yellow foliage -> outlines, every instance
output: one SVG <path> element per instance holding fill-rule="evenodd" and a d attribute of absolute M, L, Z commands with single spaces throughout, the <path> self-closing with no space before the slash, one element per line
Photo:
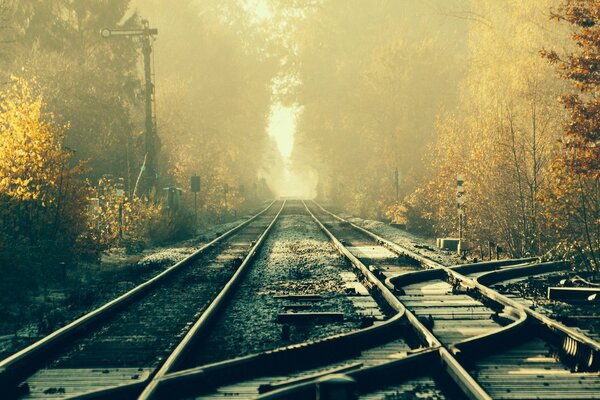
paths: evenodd
<path fill-rule="evenodd" d="M 551 166 L 548 177 L 549 183 L 545 189 L 540 193 L 544 223 L 547 234 L 555 239 L 554 244 L 551 249 L 554 256 L 573 259 L 574 261 L 584 263 L 591 269 L 600 270 L 600 180 L 588 177 L 584 172 L 575 170 L 565 158 L 557 157 Z"/>
<path fill-rule="evenodd" d="M 12 78 L 9 88 L 0 94 L 0 205 L 4 218 L 3 228 L 9 233 L 18 232 L 17 236 L 35 243 L 44 242 L 57 242 L 71 250 L 69 247 L 84 225 L 83 209 L 87 192 L 85 184 L 76 177 L 83 172 L 83 165 L 71 165 L 71 152 L 63 147 L 64 132 L 66 127 L 56 124 L 52 114 L 43 112 L 44 104 L 41 98 L 34 95 L 28 82 L 19 78 Z"/>
<path fill-rule="evenodd" d="M 124 245 L 131 248 L 145 247 L 151 242 L 150 233 L 154 227 L 162 222 L 162 206 L 137 198 L 129 198 L 123 195 L 116 187 L 112 181 L 104 178 L 100 180 L 97 194 L 99 204 L 88 211 L 88 230 L 80 237 L 80 242 L 86 244 L 91 248 L 92 252 L 96 249 L 104 250 L 113 247 Z"/>

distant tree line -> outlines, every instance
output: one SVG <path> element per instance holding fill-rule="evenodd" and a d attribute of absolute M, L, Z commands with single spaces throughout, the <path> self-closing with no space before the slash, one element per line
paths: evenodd
<path fill-rule="evenodd" d="M 326 0 L 315 2 L 293 2 L 303 15 L 294 34 L 298 37 L 297 62 L 293 71 L 299 83 L 289 93 L 303 107 L 294 153 L 298 169 L 319 170 L 319 195 L 365 217 L 389 219 L 406 224 L 408 229 L 431 236 L 457 235 L 456 177 L 464 175 L 466 221 L 465 236 L 472 245 L 473 255 L 485 254 L 489 243 L 500 246 L 508 256 L 547 255 L 575 259 L 578 265 L 598 269 L 600 265 L 599 103 L 598 94 L 600 63 L 600 1 L 544 0 L 534 2 L 483 0 L 458 0 L 439 2 L 379 1 L 376 7 L 361 1 Z M 399 199 L 396 198 L 395 169 L 399 176 Z"/>
<path fill-rule="evenodd" d="M 226 220 L 272 196 L 263 178 L 269 154 L 273 157 L 274 145 L 266 133 L 272 80 L 277 68 L 277 49 L 266 31 L 256 28 L 242 1 L 197 3 L 191 0 L 174 3 L 146 1 L 136 4 L 127 0 L 98 0 L 82 1 L 60 0 L 1 0 L 0 7 L 0 271 L 6 282 L 39 272 L 75 262 L 83 256 L 95 257 L 102 251 L 118 245 L 138 250 L 148 245 L 190 235 L 194 229 L 194 199 L 189 187 L 191 175 L 201 176 L 199 226 Z M 141 199 L 132 190 L 144 158 L 144 97 L 139 42 L 131 38 L 103 39 L 99 33 L 102 28 L 139 29 L 142 16 L 159 28 L 154 54 L 159 136 L 162 142 L 159 190 Z M 163 187 L 174 186 L 183 189 L 180 207 L 176 213 L 161 201 Z"/>

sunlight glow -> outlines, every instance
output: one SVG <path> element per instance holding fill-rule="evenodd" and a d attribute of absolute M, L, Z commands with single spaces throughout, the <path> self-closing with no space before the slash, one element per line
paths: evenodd
<path fill-rule="evenodd" d="M 269 122 L 268 130 L 268 134 L 275 139 L 279 150 L 281 154 L 284 158 L 289 159 L 293 146 L 294 135 L 296 128 L 296 118 L 299 111 L 297 107 L 288 107 L 277 103 L 272 106 Z"/>
<path fill-rule="evenodd" d="M 315 196 L 316 191 L 315 186 L 316 178 L 313 176 L 306 176 L 293 170 L 290 158 L 292 153 L 294 142 L 294 136 L 296 132 L 296 121 L 303 108 L 296 106 L 285 106 L 279 103 L 271 105 L 271 109 L 267 131 L 269 135 L 275 140 L 278 149 L 283 159 L 284 166 L 282 170 L 277 171 L 270 179 L 271 184 L 274 191 L 278 196 L 292 198 L 311 198 Z"/>
<path fill-rule="evenodd" d="M 272 13 L 266 1 L 264 0 L 247 0 L 244 5 L 245 9 L 254 15 L 256 19 L 261 20 L 268 19 L 272 17 Z"/>

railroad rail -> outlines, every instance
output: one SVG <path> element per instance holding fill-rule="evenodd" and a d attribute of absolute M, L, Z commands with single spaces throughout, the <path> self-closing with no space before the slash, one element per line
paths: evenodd
<path fill-rule="evenodd" d="M 234 359 L 177 371 L 181 357 L 202 330 L 202 324 L 189 330 L 185 338 L 159 369 L 146 379 L 77 396 L 82 399 L 126 398 L 153 399 L 182 398 L 215 399 L 219 398 L 302 399 L 316 398 L 320 380 L 332 374 L 342 374 L 353 379 L 361 399 L 415 396 L 481 399 L 502 398 L 600 398 L 599 343 L 583 334 L 534 311 L 514 298 L 507 297 L 488 287 L 502 279 L 549 270 L 561 270 L 569 267 L 564 263 L 541 263 L 536 259 L 507 260 L 451 267 L 447 267 L 385 239 L 326 210 L 316 203 L 305 204 L 306 211 L 329 238 L 338 251 L 361 275 L 363 284 L 374 297 L 394 311 L 395 316 L 359 330 Z"/>
<path fill-rule="evenodd" d="M 115 299 L 81 317 L 46 337 L 0 362 L 0 391 L 6 398 L 71 397 L 107 387 L 119 386 L 133 382 L 139 387 L 161 376 L 175 366 L 184 349 L 219 310 L 244 270 L 248 266 L 285 205 L 285 201 L 274 201 L 262 211 L 233 228 L 159 274 Z"/>
<path fill-rule="evenodd" d="M 491 283 L 500 276 L 510 278 L 526 273 L 562 270 L 569 267 L 564 263 L 546 263 L 530 265 L 532 260 L 517 260 L 508 268 L 505 262 L 485 263 L 447 268 L 427 260 L 422 260 L 434 270 L 389 277 L 386 281 L 389 287 L 397 292 L 401 301 L 410 309 L 426 315 L 434 333 L 462 363 L 469 367 L 469 371 L 489 394 L 496 398 L 594 398 L 600 397 L 600 382 L 598 372 L 599 343 L 582 334 L 542 315 L 514 300 L 501 295 L 479 282 Z M 486 319 L 484 304 L 496 309 L 495 320 L 504 319 L 511 316 L 513 321 L 500 330 L 489 329 L 486 333 L 481 324 Z M 379 237 L 380 243 L 400 254 L 408 250 Z M 496 353 L 493 357 L 477 363 L 481 356 Z M 551 351 L 559 354 L 562 361 L 550 355 Z M 571 368 L 594 372 L 572 372 Z M 453 325 L 460 320 L 458 332 Z M 484 317 L 480 323 L 474 323 L 480 316 Z"/>
<path fill-rule="evenodd" d="M 524 282 L 539 285 L 548 283 L 547 279 L 553 280 L 557 282 L 569 275 L 575 275 L 575 273 L 569 270 L 568 266 L 551 263 L 545 263 L 536 268 L 528 265 L 506 271 L 501 270 L 488 272 L 477 277 L 476 281 L 481 284 L 490 287 L 523 306 L 532 309 L 532 314 L 541 321 L 553 321 L 552 315 L 561 322 L 570 327 L 573 332 L 578 332 L 584 337 L 589 337 L 596 341 L 600 340 L 600 333 L 596 330 L 598 324 L 594 324 L 597 319 L 597 303 L 593 301 L 582 300 L 571 304 L 567 304 L 547 299 L 545 292 L 542 301 L 535 294 L 531 300 L 521 297 L 510 289 L 511 284 Z M 580 355 L 584 351 L 578 340 L 566 337 L 563 346 L 571 353 Z M 599 361 L 592 353 L 583 357 L 588 359 L 587 364 L 598 365 Z M 561 313 L 553 308 L 558 306 Z M 592 331 L 587 330 L 592 327 Z M 591 326 L 587 324 L 592 322 Z"/>
<path fill-rule="evenodd" d="M 399 313 L 390 321 L 361 331 L 265 353 L 183 371 L 164 376 L 154 398 L 186 396 L 193 398 L 258 398 L 270 399 L 281 398 L 315 398 L 316 380 L 330 373 L 342 372 L 355 379 L 361 398 L 379 398 L 387 394 L 433 394 L 453 398 L 522 398 L 544 396 L 558 398 L 595 398 L 598 375 L 594 372 L 573 373 L 570 369 L 574 364 L 595 371 L 595 364 L 589 362 L 589 356 L 596 354 L 595 342 L 557 323 L 537 318 L 535 313 L 482 285 L 474 279 L 491 271 L 507 271 L 534 263 L 541 268 L 563 268 L 560 264 L 539 264 L 537 259 L 508 260 L 448 268 L 409 251 L 321 209 L 315 203 L 309 207 L 315 218 L 330 235 L 334 244 L 363 275 L 374 291 L 379 293 Z M 392 361 L 393 351 L 387 352 L 380 336 L 374 348 L 365 345 L 394 322 L 413 333 L 419 340 L 419 345 L 405 352 L 405 356 Z M 510 363 L 511 357 L 524 362 L 538 363 L 551 372 L 543 375 L 538 368 L 534 376 Z M 500 357 L 496 366 L 505 365 L 504 374 L 489 374 L 489 357 Z M 561 339 L 571 343 L 578 342 L 580 357 L 560 346 Z M 337 358 L 311 369 L 305 367 L 322 358 L 324 354 L 334 354 Z M 556 358 L 547 356 L 548 343 L 566 359 L 564 364 Z M 386 355 L 371 363 L 369 350 L 378 348 Z M 538 393 L 527 390 L 528 385 L 537 385 Z M 511 372 L 516 374 L 521 379 L 511 382 Z M 537 354 L 542 347 L 547 353 Z M 385 253 L 382 248 L 391 251 L 392 255 Z M 339 347 L 347 349 L 340 355 Z M 372 262 L 378 268 L 368 268 Z M 455 390 L 446 389 L 449 383 Z"/>
<path fill-rule="evenodd" d="M 428 390 L 461 393 L 456 397 L 487 398 L 484 392 L 457 361 L 423 325 L 420 320 L 406 309 L 375 274 L 364 264 L 373 260 L 373 245 L 378 245 L 368 238 L 370 246 L 344 246 L 307 208 L 307 212 L 331 239 L 337 249 L 363 276 L 365 286 L 370 287 L 374 296 L 379 297 L 397 312 L 396 316 L 387 321 L 362 330 L 259 354 L 169 374 L 159 381 L 152 398 L 170 398 L 184 396 L 200 398 L 215 398 L 226 397 L 253 398 L 261 392 L 268 398 L 282 392 L 285 397 L 290 396 L 289 385 L 306 386 L 310 392 L 311 384 L 307 380 L 338 371 L 345 371 L 349 374 L 369 378 L 370 383 L 383 381 L 374 378 L 372 371 L 384 371 L 383 376 L 398 376 L 392 371 L 403 371 L 406 377 L 414 375 L 414 371 L 421 370 L 426 377 L 418 376 L 413 386 L 420 386 Z M 406 272 L 420 269 L 419 262 L 387 252 L 387 270 Z M 432 357 L 440 362 L 433 367 L 425 368 Z M 299 391 L 296 398 L 306 398 L 306 392 Z M 441 388 L 437 381 L 450 382 L 450 391 L 447 383 Z M 347 249 L 357 251 L 358 257 Z M 346 236 L 345 245 L 350 244 Z"/>

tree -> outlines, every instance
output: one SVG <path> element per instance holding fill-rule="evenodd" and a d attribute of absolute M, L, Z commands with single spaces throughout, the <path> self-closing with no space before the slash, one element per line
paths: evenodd
<path fill-rule="evenodd" d="M 568 113 L 562 136 L 563 151 L 557 153 L 552 165 L 551 176 L 554 184 L 543 192 L 542 197 L 548 228 L 552 232 L 560 239 L 553 250 L 560 256 L 573 258 L 578 264 L 596 270 L 600 267 L 600 79 L 600 1 L 594 0 L 583 1 L 577 0 L 566 0 L 553 15 L 554 20 L 568 22 L 574 30 L 571 37 L 576 49 L 564 56 L 560 56 L 557 51 L 542 51 L 542 55 L 552 64 L 557 66 L 562 78 L 572 83 L 576 90 L 563 95 L 561 101 Z"/>
<path fill-rule="evenodd" d="M 600 99 L 599 95 L 600 81 L 600 0 L 567 0 L 552 17 L 556 20 L 569 22 L 575 29 L 572 38 L 577 47 L 577 51 L 562 57 L 555 51 L 543 51 L 544 56 L 553 64 L 557 65 L 562 77 L 574 83 L 579 92 L 566 94 L 562 97 L 562 101 L 569 114 L 569 121 L 565 126 L 563 142 L 570 151 L 569 161 L 575 170 L 593 179 L 598 179 L 600 175 Z"/>
<path fill-rule="evenodd" d="M 571 159 L 558 154 L 552 164 L 549 176 L 550 184 L 540 194 L 542 208 L 545 218 L 545 228 L 555 239 L 550 253 L 555 257 L 572 260 L 577 267 L 584 266 L 591 270 L 597 271 L 600 267 L 600 180 L 587 178 L 582 173 L 575 171 Z"/>
<path fill-rule="evenodd" d="M 402 177 L 400 195 L 409 194 L 423 173 L 421 153 L 432 136 L 436 115 L 443 106 L 455 103 L 457 95 L 457 83 L 464 70 L 458 61 L 465 52 L 466 24 L 432 12 L 431 4 L 423 2 L 380 1 L 373 5 L 363 1 L 324 0 L 305 9 L 295 32 L 294 62 L 290 63 L 290 73 L 298 82 L 289 93 L 290 102 L 302 105 L 303 111 L 299 118 L 293 157 L 297 165 L 318 174 L 318 195 L 344 207 L 347 211 L 369 217 L 382 217 L 386 208 L 397 201 L 393 174 L 398 168 Z M 431 26 L 437 26 L 438 32 L 432 33 Z"/>
<path fill-rule="evenodd" d="M 67 127 L 56 124 L 53 114 L 43 112 L 45 106 L 40 97 L 34 96 L 28 82 L 22 79 L 14 78 L 9 89 L 2 93 L 0 100 L 0 211 L 2 215 L 2 235 L 7 240 L 15 240 L 36 248 L 53 248 L 55 254 L 68 259 L 69 255 L 73 255 L 75 241 L 84 229 L 86 224 L 85 209 L 87 201 L 87 186 L 79 177 L 84 171 L 82 165 L 72 160 L 72 152 L 64 147 L 64 133 Z"/>
<path fill-rule="evenodd" d="M 134 130 L 135 125 L 143 126 L 142 101 L 137 67 L 138 53 L 135 42 L 127 38 L 108 40 L 100 38 L 99 30 L 104 27 L 121 27 L 134 28 L 140 24 L 137 14 L 129 12 L 129 0 L 117 0 L 76 2 L 65 0 L 48 1 L 36 0 L 9 1 L 5 13 L 11 22 L 11 30 L 1 31 L 9 42 L 5 58 L 0 52 L 1 78 L 7 81 L 12 73 L 37 81 L 48 110 L 53 112 L 57 121 L 69 123 L 65 133 L 65 141 L 79 160 L 87 160 L 90 168 L 86 174 L 93 182 L 105 174 L 125 177 L 128 184 L 135 178 L 143 153 L 140 138 L 142 129 Z"/>
<path fill-rule="evenodd" d="M 440 235 L 456 235 L 458 230 L 454 193 L 454 180 L 458 173 L 465 175 L 467 196 L 466 210 L 468 219 L 466 237 L 478 247 L 491 240 L 503 247 L 508 255 L 516 257 L 532 254 L 541 254 L 556 243 L 555 237 L 545 230 L 546 214 L 542 212 L 541 194 L 552 183 L 548 176 L 555 149 L 554 142 L 561 136 L 562 112 L 555 99 L 565 86 L 538 54 L 538 49 L 546 45 L 561 47 L 561 30 L 544 29 L 553 0 L 531 3 L 516 1 L 476 0 L 471 3 L 471 12 L 481 18 L 470 25 L 469 42 L 468 72 L 462 82 L 459 105 L 440 116 L 436 129 L 437 133 L 433 146 L 427 154 L 429 169 L 428 179 L 407 200 L 407 213 L 412 217 L 408 220 L 422 227 L 427 219 L 435 232 Z"/>

